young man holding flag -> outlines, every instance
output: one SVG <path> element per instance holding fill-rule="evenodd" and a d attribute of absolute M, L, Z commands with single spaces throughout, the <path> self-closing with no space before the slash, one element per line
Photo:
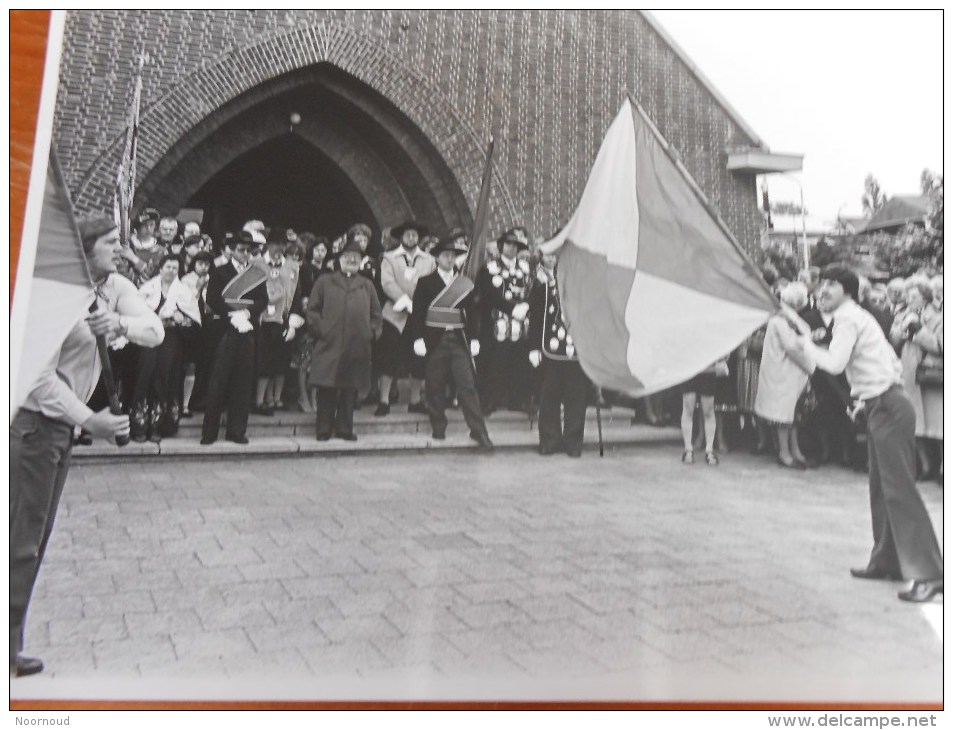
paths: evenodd
<path fill-rule="evenodd" d="M 164 331 L 159 317 L 147 307 L 132 283 L 116 273 L 121 247 L 116 223 L 104 216 L 96 216 L 79 221 L 79 234 L 92 282 L 96 287 L 97 311 L 74 325 L 52 359 L 41 369 L 11 423 L 10 439 L 10 674 L 19 677 L 43 671 L 42 661 L 21 655 L 26 613 L 69 469 L 73 427 L 80 426 L 91 435 L 111 440 L 129 434 L 129 416 L 111 414 L 108 408 L 95 413 L 86 406 L 102 370 L 96 339 L 100 335 L 110 340 L 122 336 L 143 347 L 155 347 L 163 341 Z M 38 271 L 44 254 L 42 242 L 37 259 Z M 50 310 L 43 316 L 57 316 Z"/>

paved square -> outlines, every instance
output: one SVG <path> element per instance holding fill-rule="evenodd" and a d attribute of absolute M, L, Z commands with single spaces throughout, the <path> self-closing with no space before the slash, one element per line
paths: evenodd
<path fill-rule="evenodd" d="M 26 649 L 48 665 L 45 674 L 11 683 L 13 698 L 76 696 L 296 698 L 410 697 L 942 701 L 942 603 L 913 607 L 895 598 L 902 584 L 851 580 L 847 568 L 865 563 L 871 542 L 866 477 L 836 467 L 796 474 L 745 454 L 728 454 L 719 468 L 680 465 L 678 446 L 647 445 L 586 454 L 579 460 L 523 452 L 290 458 L 150 464 L 76 465 L 70 478 L 28 620 Z M 942 489 L 926 483 L 920 487 L 939 533 L 942 529 Z"/>

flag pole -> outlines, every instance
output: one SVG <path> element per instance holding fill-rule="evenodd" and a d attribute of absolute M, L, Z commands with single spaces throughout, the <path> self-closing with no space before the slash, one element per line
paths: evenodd
<path fill-rule="evenodd" d="M 102 375 L 109 405 L 110 413 L 114 415 L 122 415 L 121 405 L 118 396 L 114 375 L 108 355 L 108 346 L 104 335 L 95 336 L 98 353 L 102 367 Z M 59 164 L 54 145 L 51 144 L 50 155 L 50 162 L 62 194 L 66 196 L 68 208 L 70 212 L 69 218 L 72 222 L 76 241 L 81 243 L 81 237 L 72 212 L 72 205 Z M 85 252 L 81 247 L 83 264 L 91 286 L 94 287 L 94 299 L 88 310 L 92 315 L 99 310 L 98 298 L 95 294 L 95 283 L 92 278 Z M 115 442 L 117 446 L 122 447 L 130 443 L 128 434 L 124 436 L 115 436 Z"/>
<path fill-rule="evenodd" d="M 602 396 L 601 389 L 596 385 L 596 405 L 597 425 L 599 445 L 599 453 L 600 457 L 604 457 L 604 448 L 602 428 L 601 409 L 601 404 Z"/>
<path fill-rule="evenodd" d="M 776 301 L 774 295 L 747 253 L 718 213 L 678 155 L 676 151 L 664 137 L 631 92 L 627 90 L 627 96 L 668 156 L 713 220 L 742 258 L 744 267 L 750 269 L 751 273 L 755 273 L 758 281 L 764 292 Z M 775 312 L 780 309 L 780 305 L 776 304 Z"/>

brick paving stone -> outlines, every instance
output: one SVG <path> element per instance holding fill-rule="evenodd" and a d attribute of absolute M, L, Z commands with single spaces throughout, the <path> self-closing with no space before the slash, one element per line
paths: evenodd
<path fill-rule="evenodd" d="M 253 651 L 254 647 L 244 629 L 238 628 L 231 628 L 225 630 L 175 634 L 172 638 L 177 658 L 187 662 L 197 659 L 221 658 L 233 655 L 239 656 Z"/>
<path fill-rule="evenodd" d="M 302 577 L 306 575 L 303 569 L 294 560 L 282 560 L 276 561 L 271 560 L 258 564 L 237 566 L 238 570 L 246 581 L 261 581 L 267 579 L 278 579 Z"/>
<path fill-rule="evenodd" d="M 259 603 L 266 598 L 278 598 L 288 596 L 282 580 L 269 580 L 250 582 L 221 584 L 219 590 L 226 604 L 236 604 Z"/>
<path fill-rule="evenodd" d="M 312 672 L 317 675 L 357 674 L 361 670 L 368 671 L 381 668 L 389 668 L 390 664 L 369 640 L 353 638 L 339 643 L 326 646 L 302 646 L 296 650 L 304 659 Z"/>
<path fill-rule="evenodd" d="M 277 650 L 291 650 L 302 647 L 326 646 L 332 643 L 326 634 L 313 622 L 308 623 L 300 620 L 292 624 L 279 624 L 259 622 L 250 624 L 245 626 L 245 632 L 255 648 L 255 653 Z"/>
<path fill-rule="evenodd" d="M 210 606 L 198 607 L 195 612 L 199 617 L 203 629 L 216 630 L 236 629 L 266 626 L 274 626 L 275 621 L 271 613 L 267 611 L 260 602 L 243 601 L 228 604 L 224 607 Z"/>
<path fill-rule="evenodd" d="M 529 591 L 519 581 L 489 581 L 485 582 L 462 582 L 454 585 L 454 589 L 473 603 L 485 603 L 497 601 L 507 601 L 513 604 L 517 603 L 516 599 L 525 597 Z"/>
<path fill-rule="evenodd" d="M 344 577 L 333 575 L 328 576 L 301 578 L 282 579 L 281 583 L 286 593 L 293 598 L 309 598 L 334 596 L 351 592 Z"/>
<path fill-rule="evenodd" d="M 505 625 L 522 624 L 531 622 L 529 616 L 511 603 L 504 601 L 489 602 L 462 606 L 455 606 L 451 608 L 452 612 L 471 628 L 484 628 L 496 625 Z"/>
<path fill-rule="evenodd" d="M 442 661 L 450 663 L 462 660 L 466 656 L 455 646 L 442 636 L 438 634 L 417 634 L 411 637 L 403 636 L 396 638 L 377 638 L 371 641 L 375 647 L 390 664 L 395 667 L 402 667 L 420 665 L 427 665 L 432 669 Z"/>
<path fill-rule="evenodd" d="M 203 567 L 199 563 L 198 567 L 176 568 L 175 573 L 182 586 L 204 585 L 209 586 L 220 586 L 228 584 L 241 583 L 246 581 L 245 575 L 238 567 L 231 565 L 224 565 L 213 567 Z"/>
<path fill-rule="evenodd" d="M 377 615 L 396 602 L 399 603 L 391 591 L 381 590 L 374 591 L 366 590 L 350 594 L 335 596 L 331 598 L 332 603 L 345 618 Z"/>
<path fill-rule="evenodd" d="M 62 619 L 50 619 L 49 624 L 50 645 L 56 645 L 62 643 L 74 643 L 82 641 L 93 642 L 106 639 L 122 639 L 129 636 L 121 616 L 84 618 L 76 621 L 69 621 Z"/>
<path fill-rule="evenodd" d="M 312 674 L 312 671 L 305 660 L 297 650 L 292 648 L 281 650 L 258 650 L 254 654 L 242 655 L 235 655 L 222 662 L 227 677 L 256 679 L 260 681 L 262 675 L 278 678 L 285 676 L 299 677 Z"/>
<path fill-rule="evenodd" d="M 182 633 L 197 633 L 203 629 L 198 614 L 193 610 L 187 609 L 172 612 L 150 613 L 126 612 L 123 617 L 130 640 L 134 641 L 144 637 L 169 636 Z"/>
<path fill-rule="evenodd" d="M 344 618 L 330 598 L 322 596 L 307 598 L 291 598 L 279 599 L 267 598 L 262 601 L 263 608 L 272 616 L 276 625 L 289 624 L 293 625 L 303 621 L 313 621 L 328 618 L 338 619 Z"/>
<path fill-rule="evenodd" d="M 83 611 L 85 616 L 91 619 L 108 615 L 117 611 L 121 613 L 130 612 L 155 612 L 156 606 L 152 596 L 148 591 L 136 591 L 124 590 L 112 596 L 100 595 L 88 595 L 83 598 Z"/>
<path fill-rule="evenodd" d="M 123 674 L 132 667 L 138 674 L 140 665 L 168 665 L 175 661 L 175 652 L 169 636 L 139 637 L 132 639 L 101 641 L 95 643 L 93 647 L 94 659 L 97 671 L 110 675 Z"/>
<path fill-rule="evenodd" d="M 341 619 L 319 619 L 315 621 L 318 627 L 333 643 L 340 643 L 351 641 L 373 640 L 379 638 L 396 638 L 401 635 L 398 629 L 388 620 L 383 615 L 364 615 Z"/>

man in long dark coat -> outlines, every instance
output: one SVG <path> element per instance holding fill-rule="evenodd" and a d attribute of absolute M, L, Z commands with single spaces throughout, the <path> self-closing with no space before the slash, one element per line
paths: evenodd
<path fill-rule="evenodd" d="M 357 393 L 370 387 L 372 344 L 380 335 L 383 323 L 381 308 L 375 288 L 369 279 L 359 275 L 363 252 L 356 242 L 350 241 L 339 256 L 339 270 L 319 278 L 312 289 L 306 314 L 307 325 L 316 341 L 308 385 L 317 388 L 316 438 L 320 441 L 327 440 L 333 436 L 354 442 L 357 438 L 353 430 L 353 414 Z"/>
<path fill-rule="evenodd" d="M 485 452 L 494 449 L 488 435 L 475 385 L 473 358 L 481 352 L 478 334 L 479 320 L 474 310 L 475 286 L 471 280 L 454 272 L 454 263 L 458 255 L 466 252 L 466 248 L 457 245 L 451 238 L 439 243 L 433 250 L 437 263 L 437 271 L 418 280 L 413 299 L 413 309 L 407 323 L 408 332 L 413 341 L 415 356 L 425 357 L 426 397 L 434 439 L 444 440 L 448 421 L 445 412 L 448 381 L 452 379 L 460 406 L 470 430 L 470 436 Z"/>
<path fill-rule="evenodd" d="M 212 369 L 202 432 L 201 445 L 213 444 L 217 439 L 223 410 L 227 412 L 226 438 L 236 443 L 247 444 L 246 432 L 254 378 L 255 356 L 255 328 L 268 304 L 267 276 L 261 269 L 251 266 L 250 259 L 254 244 L 250 234 L 243 232 L 234 247 L 231 260 L 212 271 L 207 288 L 207 304 L 212 311 L 225 322 L 224 333 L 216 351 Z"/>

